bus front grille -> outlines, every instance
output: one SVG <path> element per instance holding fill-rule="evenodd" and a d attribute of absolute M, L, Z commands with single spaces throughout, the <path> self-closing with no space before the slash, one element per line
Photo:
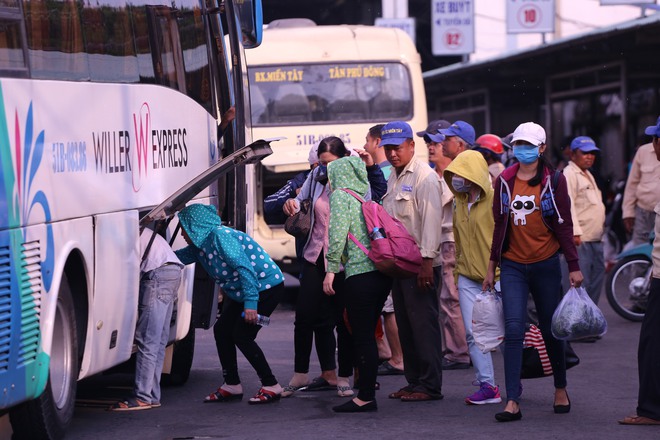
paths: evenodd
<path fill-rule="evenodd" d="M 9 246 L 0 246 L 0 372 L 8 371 L 12 349 L 12 336 L 13 330 L 21 329 L 18 335 L 18 348 L 15 359 L 15 367 L 20 367 L 36 359 L 40 342 L 40 323 L 42 292 L 41 263 L 40 245 L 38 241 L 23 243 L 21 250 L 21 258 L 14 275 L 17 279 L 18 295 L 13 299 L 19 303 L 12 304 L 12 254 Z M 13 315 L 12 310 L 21 311 Z"/>
<path fill-rule="evenodd" d="M 36 241 L 24 243 L 22 255 L 20 281 L 21 303 L 21 335 L 18 356 L 18 365 L 21 366 L 35 359 L 38 353 L 40 338 L 40 320 L 42 300 L 42 288 L 41 265 L 40 243 Z"/>

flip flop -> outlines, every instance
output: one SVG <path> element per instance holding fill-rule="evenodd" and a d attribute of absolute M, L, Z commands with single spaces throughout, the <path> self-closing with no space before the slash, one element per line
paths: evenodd
<path fill-rule="evenodd" d="M 130 411 L 147 410 L 152 408 L 151 404 L 140 400 L 134 397 L 130 397 L 122 401 L 117 402 L 108 409 L 111 411 L 123 412 L 121 411 Z"/>
<path fill-rule="evenodd" d="M 289 397 L 295 393 L 295 392 L 300 390 L 304 388 L 309 385 L 294 386 L 296 385 L 288 385 L 284 387 L 283 386 L 283 390 L 281 396 L 283 398 Z"/>
<path fill-rule="evenodd" d="M 383 361 L 378 367 L 377 373 L 379 376 L 390 375 L 404 375 L 404 370 L 396 368 L 389 363 L 389 361 Z"/>
<path fill-rule="evenodd" d="M 323 378 L 319 376 L 313 379 L 311 383 L 304 387 L 300 388 L 300 391 L 316 391 L 333 390 L 337 390 L 336 385 L 331 385 L 328 381 Z"/>

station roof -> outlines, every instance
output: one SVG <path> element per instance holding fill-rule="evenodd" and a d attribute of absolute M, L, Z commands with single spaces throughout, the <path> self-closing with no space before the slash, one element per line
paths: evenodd
<path fill-rule="evenodd" d="M 425 83 L 436 91 L 456 92 L 470 86 L 487 85 L 497 87 L 498 80 L 510 79 L 514 77 L 524 77 L 526 86 L 540 87 L 549 75 L 625 61 L 632 78 L 641 72 L 645 72 L 657 78 L 660 74 L 660 13 L 656 13 L 649 16 L 596 29 L 590 32 L 563 38 L 531 48 L 505 53 L 497 57 L 466 63 L 458 63 L 428 71 L 423 74 Z M 512 85 L 509 80 L 503 87 Z M 455 77 L 459 81 L 452 81 Z"/>

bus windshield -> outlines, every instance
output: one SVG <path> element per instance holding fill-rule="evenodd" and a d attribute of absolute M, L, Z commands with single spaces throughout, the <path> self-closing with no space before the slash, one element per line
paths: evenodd
<path fill-rule="evenodd" d="M 318 125 L 345 121 L 355 123 L 378 122 L 397 119 L 404 120 L 410 119 L 413 112 L 413 104 L 410 74 L 407 68 L 402 64 L 394 62 L 344 63 L 309 64 L 278 66 L 249 66 L 252 119 L 254 127 L 263 126 Z"/>

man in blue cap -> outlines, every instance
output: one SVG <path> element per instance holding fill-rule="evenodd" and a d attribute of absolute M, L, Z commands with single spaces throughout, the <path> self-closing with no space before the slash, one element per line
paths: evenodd
<path fill-rule="evenodd" d="M 470 124 L 462 120 L 458 120 L 445 129 L 441 129 L 439 132 L 445 136 L 443 143 L 443 154 L 453 160 L 459 154 L 467 149 L 470 149 L 475 142 L 475 130 Z"/>
<path fill-rule="evenodd" d="M 660 177 L 660 163 L 655 160 L 653 145 L 650 143 L 640 146 L 635 154 L 625 187 L 622 208 L 623 221 L 627 232 L 632 234 L 631 241 L 625 245 L 625 249 L 641 244 L 648 243 L 650 233 L 653 229 L 655 218 L 654 207 L 660 200 L 660 191 L 658 191 L 658 181 Z M 645 131 L 646 135 L 653 136 L 653 129 L 660 124 L 660 117 L 655 126 L 648 127 Z"/>
<path fill-rule="evenodd" d="M 636 415 L 626 417 L 618 422 L 627 425 L 660 425 L 660 381 L 658 377 L 658 366 L 660 362 L 660 322 L 660 202 L 657 203 L 654 209 L 655 217 L 655 236 L 652 253 L 653 269 L 648 304 L 640 332 L 640 337 L 638 351 L 638 364 L 639 382 L 638 401 Z M 652 145 L 656 163 L 660 163 L 660 117 L 657 124 L 646 129 L 645 134 L 653 136 Z"/>
<path fill-rule="evenodd" d="M 599 149 L 592 138 L 585 136 L 578 136 L 570 143 L 571 159 L 563 171 L 567 181 L 568 193 L 570 197 L 574 242 L 577 248 L 581 268 L 584 278 L 583 285 L 592 300 L 597 304 L 601 293 L 605 269 L 602 239 L 605 220 L 605 206 L 603 202 L 601 193 L 592 174 L 589 170 L 594 164 Z M 568 280 L 568 271 L 564 279 Z M 568 283 L 563 287 L 568 288 Z"/>
<path fill-rule="evenodd" d="M 452 158 L 446 157 L 443 153 L 443 142 L 446 136 L 439 131 L 450 127 L 451 123 L 445 120 L 435 120 L 430 122 L 425 131 L 417 132 L 418 136 L 423 137 L 429 153 L 429 162 L 434 165 L 435 170 L 440 179 L 443 210 L 441 256 L 442 266 L 434 268 L 440 307 L 440 324 L 443 335 L 443 370 L 466 369 L 470 367 L 470 360 L 464 324 L 459 302 L 459 296 L 454 276 L 456 261 L 455 244 L 453 232 L 453 220 L 452 207 L 454 198 L 452 193 L 442 177 L 443 170 L 452 162 Z"/>
<path fill-rule="evenodd" d="M 438 300 L 434 284 L 433 267 L 441 265 L 440 256 L 442 212 L 439 180 L 436 173 L 424 162 L 414 157 L 415 147 L 412 128 L 404 121 L 395 121 L 387 124 L 381 129 L 381 144 L 385 149 L 385 154 L 395 171 L 388 180 L 388 190 L 382 201 L 386 211 L 401 222 L 415 239 L 423 258 L 420 274 L 415 278 L 394 280 L 392 294 L 396 319 L 403 353 L 404 369 L 407 385 L 395 392 L 389 394 L 389 398 L 410 402 L 442 399 L 442 365 L 441 334 L 438 318 Z"/>

